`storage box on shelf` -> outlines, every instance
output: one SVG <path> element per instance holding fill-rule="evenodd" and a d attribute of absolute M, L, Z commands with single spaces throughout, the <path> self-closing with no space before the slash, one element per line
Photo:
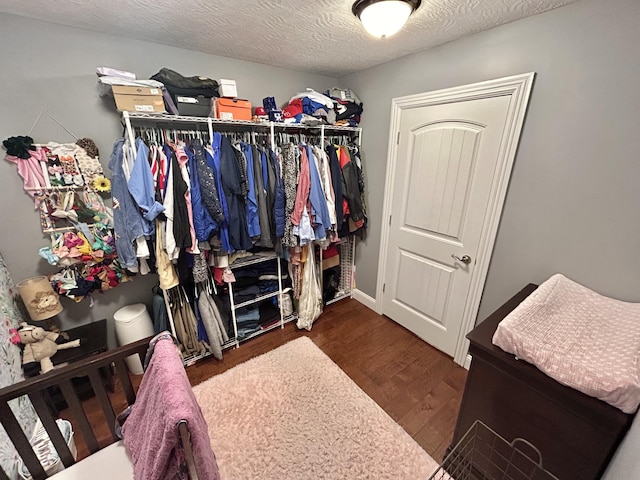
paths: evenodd
<path fill-rule="evenodd" d="M 218 98 L 216 101 L 216 117 L 225 120 L 244 120 L 249 121 L 252 119 L 251 106 L 251 102 L 242 99 Z"/>
<path fill-rule="evenodd" d="M 140 112 L 153 113 L 151 112 L 164 113 L 165 111 L 164 102 L 161 89 L 155 88 L 134 86 L 129 86 L 113 85 L 112 88 L 116 104 L 116 108 L 120 111 Z"/>
<path fill-rule="evenodd" d="M 212 116 L 214 99 L 201 96 L 194 97 L 184 96 L 176 96 L 176 106 L 181 115 L 189 115 L 199 117 L 207 117 Z"/>
<path fill-rule="evenodd" d="M 237 90 L 236 81 L 231 79 L 219 79 L 219 91 L 220 97 L 234 98 L 238 96 Z"/>

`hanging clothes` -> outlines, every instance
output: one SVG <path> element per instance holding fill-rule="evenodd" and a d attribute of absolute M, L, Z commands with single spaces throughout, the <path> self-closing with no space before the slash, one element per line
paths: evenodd
<path fill-rule="evenodd" d="M 213 300 L 204 288 L 199 295 L 198 306 L 204 326 L 207 332 L 211 349 L 213 354 L 218 360 L 222 360 L 222 345 L 229 339 L 220 314 L 218 308 Z"/>
<path fill-rule="evenodd" d="M 320 175 L 321 184 L 328 210 L 330 222 L 333 227 L 337 224 L 336 214 L 335 195 L 331 179 L 331 174 L 329 166 L 329 160 L 326 152 L 319 147 L 312 147 L 317 161 L 317 164 Z"/>
<path fill-rule="evenodd" d="M 311 206 L 311 213 L 313 216 L 314 233 L 317 240 L 325 240 L 327 230 L 330 230 L 332 225 L 330 219 L 326 200 L 323 192 L 318 169 L 314 155 L 310 145 L 306 145 L 305 147 L 309 163 L 311 181 L 309 198 Z"/>
<path fill-rule="evenodd" d="M 229 239 L 232 247 L 237 250 L 247 250 L 252 247 L 252 243 L 248 228 L 247 215 L 247 210 L 244 196 L 242 192 L 242 173 L 238 165 L 235 151 L 228 137 L 221 137 L 220 142 L 219 158 L 220 166 L 222 188 L 227 200 L 229 211 Z"/>
<path fill-rule="evenodd" d="M 108 166 L 112 172 L 112 186 L 111 190 L 113 206 L 114 228 L 116 248 L 120 262 L 124 268 L 137 270 L 138 266 L 135 245 L 136 239 L 145 236 L 142 221 L 142 216 L 128 188 L 123 166 L 125 142 L 124 138 L 119 138 L 114 144 Z"/>
<path fill-rule="evenodd" d="M 191 189 L 191 200 L 193 212 L 193 220 L 196 237 L 198 241 L 208 241 L 212 234 L 217 232 L 217 228 L 205 206 L 202 200 L 200 187 L 199 174 L 194 153 L 189 149 L 185 147 L 184 152 L 188 159 L 188 166 L 190 175 Z"/>
<path fill-rule="evenodd" d="M 274 206 L 275 236 L 280 241 L 284 235 L 285 227 L 285 206 L 286 202 L 284 184 L 281 171 L 280 164 L 275 152 L 271 149 L 269 149 L 269 157 L 273 166 L 276 180 Z M 282 242 L 278 242 L 279 246 Z"/>
<path fill-rule="evenodd" d="M 258 205 L 255 182 L 255 177 L 253 155 L 253 150 L 250 144 L 242 142 L 240 145 L 241 151 L 244 155 L 247 175 L 246 220 L 249 236 L 254 239 L 258 239 L 261 233 L 259 220 Z"/>
<path fill-rule="evenodd" d="M 282 243 L 285 248 L 295 247 L 298 244 L 293 231 L 292 214 L 295 206 L 297 190 L 297 184 L 299 172 L 299 165 L 296 158 L 296 146 L 290 143 L 283 146 L 281 155 L 282 163 L 282 174 L 284 190 L 285 202 L 284 220 L 285 220 L 283 237 L 282 238 Z"/>
<path fill-rule="evenodd" d="M 167 184 L 167 190 L 170 182 L 172 184 L 174 200 L 173 223 L 173 236 L 175 240 L 175 245 L 177 249 L 189 249 L 193 244 L 191 233 L 191 228 L 189 210 L 189 205 L 186 201 L 189 196 L 189 186 L 185 180 L 181 171 L 181 168 L 174 150 L 169 149 L 170 153 L 168 160 L 169 176 Z M 170 257 L 173 261 L 178 255 Z"/>
<path fill-rule="evenodd" d="M 273 241 L 271 237 L 271 232 L 267 202 L 267 193 L 265 185 L 265 179 L 268 174 L 265 170 L 263 173 L 262 154 L 256 145 L 251 145 L 254 171 L 254 185 L 258 208 L 258 215 L 260 227 L 260 238 L 256 245 L 268 248 L 273 248 Z"/>
<path fill-rule="evenodd" d="M 188 157 L 185 153 L 183 147 L 175 146 L 175 149 L 166 145 L 165 148 L 170 149 L 175 156 L 178 162 L 181 175 L 185 183 L 186 189 L 184 196 L 187 212 L 187 220 L 189 225 L 190 247 L 187 247 L 187 252 L 195 254 L 199 253 L 194 225 L 193 214 L 193 209 L 191 195 L 191 183 L 190 174 L 188 168 Z"/>
<path fill-rule="evenodd" d="M 240 177 L 240 186 L 242 197 L 246 199 L 248 192 L 247 166 L 245 157 L 241 150 L 239 145 L 232 145 L 236 159 L 237 164 Z"/>
<path fill-rule="evenodd" d="M 233 248 L 230 243 L 229 236 L 229 214 L 227 198 L 223 189 L 220 168 L 220 133 L 216 136 L 214 133 L 214 138 L 210 146 L 205 151 L 207 164 L 213 173 L 215 178 L 217 194 L 219 199 L 222 212 L 222 218 L 218 223 L 218 236 L 222 245 L 222 250 L 229 253 L 233 252 Z"/>
<path fill-rule="evenodd" d="M 360 188 L 358 182 L 357 166 L 351 160 L 348 150 L 346 146 L 338 146 L 340 166 L 342 170 L 343 184 L 343 194 L 344 198 L 343 207 L 345 213 L 349 212 L 349 217 L 353 222 L 357 224 L 364 221 L 364 213 L 361 199 Z"/>
<path fill-rule="evenodd" d="M 332 185 L 334 190 L 335 197 L 336 227 L 337 231 L 341 232 L 344 218 L 343 203 L 343 190 L 342 171 L 340 167 L 340 164 L 335 145 L 328 145 L 325 150 L 329 158 L 329 165 Z"/>
<path fill-rule="evenodd" d="M 268 148 L 258 147 L 261 155 L 263 171 L 264 185 L 266 196 L 266 204 L 269 229 L 269 235 L 273 243 L 276 237 L 275 232 L 275 201 L 277 182 L 275 167 L 271 158 Z"/>
<path fill-rule="evenodd" d="M 179 285 L 179 281 L 177 273 L 164 247 L 164 240 L 165 222 L 158 219 L 156 221 L 156 252 L 156 265 L 161 289 L 166 290 L 173 288 Z"/>
<path fill-rule="evenodd" d="M 302 329 L 311 330 L 313 322 L 317 319 L 322 312 L 322 292 L 320 286 L 317 270 L 314 249 L 313 245 L 308 245 L 306 259 L 302 275 L 302 284 L 299 305 L 299 311 L 297 323 L 297 328 Z"/>
<path fill-rule="evenodd" d="M 208 212 L 211 218 L 217 225 L 224 220 L 224 216 L 220 202 L 214 173 L 206 161 L 206 155 L 205 150 L 200 140 L 196 139 L 191 141 L 190 145 L 194 153 L 199 182 L 202 201 Z"/>
<path fill-rule="evenodd" d="M 155 200 L 155 194 L 154 183 L 149 162 L 149 149 L 141 138 L 136 138 L 136 154 L 131 173 L 127 183 L 131 195 L 142 212 L 143 223 L 143 230 L 145 235 L 152 235 L 154 231 L 154 226 L 153 222 L 158 215 L 164 211 L 164 207 L 160 203 Z"/>
<path fill-rule="evenodd" d="M 207 344 L 198 339 L 198 326 L 196 317 L 188 300 L 179 287 L 169 292 L 172 299 L 172 313 L 178 339 L 183 350 L 183 355 L 202 355 L 210 348 Z"/>
<path fill-rule="evenodd" d="M 160 169 L 158 168 L 154 180 L 159 176 L 156 186 L 157 197 L 162 198 L 162 204 L 165 209 L 163 213 L 166 220 L 164 224 L 164 243 L 163 247 L 171 261 L 178 258 L 180 250 L 177 246 L 174 231 L 174 184 L 171 180 L 172 164 L 167 161 L 166 157 L 162 151 L 158 152 L 154 145 L 151 149 L 152 164 L 150 169 L 154 172 L 154 163 L 158 164 L 163 163 L 165 168 L 160 177 Z M 164 162 L 156 160 L 160 156 L 164 157 Z"/>
<path fill-rule="evenodd" d="M 315 239 L 314 233 L 311 227 L 311 223 L 309 217 L 310 204 L 309 199 L 311 187 L 310 164 L 304 147 L 297 147 L 300 154 L 300 170 L 298 180 L 298 185 L 294 209 L 291 216 L 291 220 L 294 226 L 293 232 L 298 235 L 300 245 L 305 245 Z"/>

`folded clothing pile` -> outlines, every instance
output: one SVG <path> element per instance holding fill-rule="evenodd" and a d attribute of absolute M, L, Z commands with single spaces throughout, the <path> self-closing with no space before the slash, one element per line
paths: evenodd
<path fill-rule="evenodd" d="M 317 125 L 322 123 L 349 126 L 357 126 L 360 121 L 360 116 L 363 111 L 363 105 L 357 96 L 350 89 L 340 89 L 335 87 L 322 94 L 310 88 L 295 95 L 290 99 L 289 103 L 283 110 L 284 123 L 298 123 L 310 125 Z"/>
<path fill-rule="evenodd" d="M 172 106 L 165 95 L 165 105 L 168 111 L 177 114 L 178 109 L 174 106 L 178 103 L 178 97 L 184 97 L 195 98 L 202 97 L 209 99 L 215 97 L 219 97 L 219 85 L 217 81 L 207 77 L 199 76 L 186 77 L 168 68 L 162 68 L 159 72 L 149 78 L 162 83 L 169 94 L 170 100 L 174 102 Z"/>
<path fill-rule="evenodd" d="M 349 89 L 342 89 L 335 87 L 326 91 L 325 95 L 332 99 L 334 103 L 334 107 L 336 114 L 336 125 L 357 126 L 360 122 L 360 117 L 363 111 L 363 104 L 354 92 Z"/>
<path fill-rule="evenodd" d="M 289 100 L 289 104 L 282 110 L 285 123 L 299 123 L 309 125 L 318 125 L 322 123 L 334 124 L 336 120 L 333 101 L 328 97 L 308 87 L 305 92 L 301 92 L 295 95 Z"/>

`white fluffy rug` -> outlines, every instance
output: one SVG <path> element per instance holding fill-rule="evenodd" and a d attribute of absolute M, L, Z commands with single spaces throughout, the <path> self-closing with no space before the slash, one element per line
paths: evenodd
<path fill-rule="evenodd" d="M 340 479 L 426 479 L 439 466 L 430 456 L 307 337 L 301 337 L 265 354 L 241 364 L 194 387 L 194 393 L 208 422 L 211 441 L 220 469 L 222 480 L 257 479 L 267 480 Z"/>

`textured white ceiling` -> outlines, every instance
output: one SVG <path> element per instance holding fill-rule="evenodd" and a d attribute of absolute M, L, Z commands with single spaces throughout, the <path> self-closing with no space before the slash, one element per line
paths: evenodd
<path fill-rule="evenodd" d="M 351 12 L 353 0 L 0 0 L 0 11 L 65 25 L 130 37 L 157 43 L 282 67 L 324 74 L 337 77 L 376 65 L 521 18 L 537 14 L 570 3 L 576 0 L 424 0 L 402 31 L 383 41 L 369 36 Z"/>

